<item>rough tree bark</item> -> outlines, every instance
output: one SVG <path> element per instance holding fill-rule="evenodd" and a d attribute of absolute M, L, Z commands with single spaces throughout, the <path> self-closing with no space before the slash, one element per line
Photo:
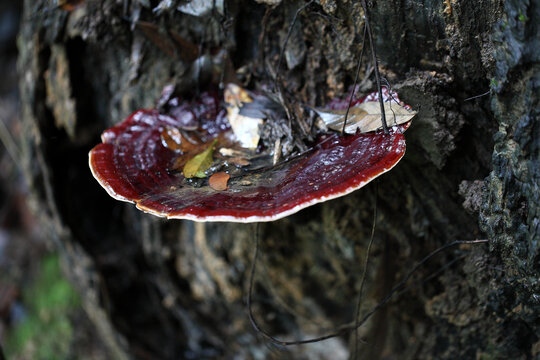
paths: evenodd
<path fill-rule="evenodd" d="M 429 282 L 420 282 L 376 313 L 359 332 L 366 342 L 360 344 L 359 358 L 440 359 L 536 358 L 540 354 L 540 281 L 540 203 L 539 42 L 540 6 L 537 0 L 425 1 L 372 1 L 371 15 L 383 73 L 403 100 L 420 112 L 406 134 L 408 150 L 404 160 L 388 174 L 354 194 L 316 206 L 279 221 L 261 225 L 263 258 L 258 268 L 255 313 L 268 331 L 288 340 L 316 335 L 352 320 L 356 292 L 371 228 L 374 199 L 378 196 L 377 223 L 362 310 L 367 311 L 388 292 L 420 258 L 441 245 L 460 239 L 489 238 L 489 244 L 452 249 L 431 260 L 418 272 L 418 279 L 437 273 Z M 100 132 L 138 108 L 152 107 L 163 86 L 187 76 L 188 65 L 178 57 L 166 54 L 124 18 L 141 19 L 175 31 L 206 49 L 227 48 L 237 69 L 243 66 L 253 75 L 251 85 L 268 80 L 255 71 L 274 66 L 291 20 L 304 1 L 286 1 L 274 8 L 251 0 L 227 1 L 224 23 L 179 13 L 171 1 L 87 0 L 84 6 L 72 12 L 51 8 L 49 0 L 26 1 L 19 43 L 22 106 L 25 130 L 23 167 L 32 192 L 31 202 L 64 257 L 65 269 L 82 294 L 84 306 L 108 345 L 113 359 L 246 358 L 336 359 L 348 357 L 348 336 L 299 348 L 273 349 L 251 329 L 244 302 L 254 243 L 252 225 L 212 224 L 160 220 L 109 198 L 92 177 L 87 165 L 87 153 L 99 140 Z M 282 71 L 287 90 L 306 103 L 322 105 L 332 96 L 344 96 L 352 81 L 361 44 L 363 19 L 360 2 L 345 0 L 320 0 L 306 8 L 294 27 Z M 465 99 L 488 91 L 488 95 L 469 101 Z M 362 89 L 373 87 L 368 79 Z"/>

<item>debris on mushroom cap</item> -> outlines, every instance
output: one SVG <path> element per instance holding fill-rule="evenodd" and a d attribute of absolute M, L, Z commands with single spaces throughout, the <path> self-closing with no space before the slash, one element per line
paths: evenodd
<path fill-rule="evenodd" d="M 358 133 L 341 137 L 338 133 L 325 134 L 317 138 L 308 151 L 272 165 L 272 155 L 246 152 L 228 143 L 231 131 L 225 126 L 212 124 L 212 119 L 201 120 L 198 135 L 203 143 L 217 142 L 224 151 L 215 150 L 214 157 L 230 159 L 226 155 L 244 158 L 248 165 L 235 166 L 232 160 L 217 161 L 204 173 L 210 175 L 226 171 L 231 178 L 218 180 L 219 191 L 214 190 L 209 183 L 209 177 L 188 179 L 173 164 L 186 155 L 181 149 L 170 148 L 163 139 L 163 133 L 172 128 L 178 128 L 178 120 L 154 110 L 139 110 L 119 124 L 104 132 L 102 140 L 89 154 L 89 162 L 94 176 L 110 195 L 116 199 L 135 203 L 139 209 L 158 216 L 199 221 L 259 222 L 277 220 L 314 204 L 344 195 L 358 189 L 396 165 L 405 153 L 405 139 L 403 133 L 411 122 L 394 126 L 387 135 L 380 132 Z M 224 118 L 224 104 L 207 100 L 214 97 L 204 93 L 200 97 L 209 101 L 193 113 L 214 116 L 214 121 L 219 124 Z M 197 98 L 190 101 L 195 106 L 205 102 Z M 173 130 L 169 134 L 173 140 L 176 134 Z M 226 170 L 222 169 L 228 163 L 232 165 Z"/>
<path fill-rule="evenodd" d="M 209 186 L 213 189 L 217 191 L 223 191 L 228 189 L 227 183 L 230 178 L 230 175 L 224 172 L 218 172 L 214 174 L 209 178 Z"/>
<path fill-rule="evenodd" d="M 216 138 L 206 149 L 192 158 L 184 165 L 182 173 L 186 179 L 192 178 L 194 177 L 203 178 L 207 177 L 206 171 L 211 167 L 213 160 L 213 154 L 214 148 L 217 142 Z"/>
<path fill-rule="evenodd" d="M 263 123 L 263 119 L 259 117 L 248 116 L 239 114 L 243 105 L 254 101 L 245 90 L 238 86 L 232 83 L 228 84 L 224 92 L 224 97 L 227 104 L 227 118 L 236 137 L 242 146 L 249 149 L 256 149 L 260 139 L 259 130 L 260 125 Z"/>
<path fill-rule="evenodd" d="M 361 132 L 368 132 L 375 131 L 382 128 L 382 117 L 380 105 L 379 101 L 367 101 L 350 108 L 345 129 L 345 133 L 354 134 L 357 130 Z M 384 108 L 387 118 L 388 123 L 390 126 L 403 124 L 409 122 L 416 114 L 416 112 L 408 109 L 396 103 L 390 101 L 384 103 Z M 336 131 L 341 131 L 345 120 L 346 109 L 338 110 L 325 110 L 314 108 L 314 110 L 321 118 L 327 127 Z"/>

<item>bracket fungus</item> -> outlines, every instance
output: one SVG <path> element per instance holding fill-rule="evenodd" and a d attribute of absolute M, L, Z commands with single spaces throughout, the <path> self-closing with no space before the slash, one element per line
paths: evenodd
<path fill-rule="evenodd" d="M 102 142 L 90 151 L 89 162 L 93 175 L 114 199 L 135 203 L 140 210 L 162 217 L 200 221 L 259 222 L 277 220 L 314 204 L 345 195 L 360 188 L 394 167 L 405 154 L 405 139 L 403 133 L 411 122 L 392 126 L 388 135 L 378 131 L 363 132 L 350 130 L 354 134 L 347 135 L 331 132 L 320 134 L 307 150 L 290 156 L 276 164 L 272 162 L 272 154 L 263 162 L 255 149 L 244 149 L 235 142 L 234 134 L 227 120 L 227 110 L 215 93 L 208 92 L 191 101 L 169 101 L 173 105 L 166 111 L 154 109 L 137 111 L 123 121 L 102 133 Z M 191 159 L 204 153 L 207 158 L 197 160 L 197 165 L 205 164 L 195 170 L 199 177 L 188 178 L 181 170 Z M 197 118 L 199 131 L 192 131 L 192 123 L 187 128 L 184 119 Z M 340 101 L 329 104 L 330 111 L 342 109 L 348 102 Z M 371 94 L 356 103 L 378 100 Z M 393 100 L 397 107 L 397 95 L 393 94 L 385 100 Z M 400 106 L 400 110 L 415 114 L 406 106 Z"/>

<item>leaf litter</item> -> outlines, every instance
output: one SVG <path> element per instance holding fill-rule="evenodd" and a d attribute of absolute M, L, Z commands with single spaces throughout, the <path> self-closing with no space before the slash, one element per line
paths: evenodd
<path fill-rule="evenodd" d="M 302 153 L 318 134 L 335 131 L 340 132 L 343 127 L 346 110 L 336 104 L 341 100 L 334 100 L 335 104 L 330 103 L 328 109 L 314 108 L 297 104 L 284 104 L 281 98 L 272 94 L 250 92 L 235 84 L 229 83 L 223 92 L 223 102 L 230 131 L 222 132 L 216 137 L 208 137 L 207 131 L 201 130 L 200 120 L 195 114 L 201 115 L 201 109 L 193 110 L 189 104 L 183 103 L 173 96 L 174 89 L 167 87 L 158 103 L 164 110 L 164 116 L 171 116 L 177 120 L 178 127 L 168 127 L 162 130 L 161 139 L 163 146 L 178 153 L 170 169 L 175 172 L 181 169 L 185 179 L 208 179 L 208 186 L 217 191 L 223 191 L 228 189 L 227 183 L 231 177 L 236 178 L 261 169 L 277 165 L 280 161 Z M 359 101 L 350 109 L 345 130 L 345 134 L 366 133 L 381 130 L 381 113 L 377 94 L 369 94 L 363 101 Z M 406 124 L 417 114 L 409 106 L 398 103 L 391 94 L 385 94 L 385 108 L 391 126 Z M 294 135 L 290 112 L 304 116 L 311 113 L 315 115 L 310 124 L 306 121 L 297 122 L 297 130 Z M 193 185 L 199 186 L 203 183 L 191 181 Z M 295 142 L 300 141 L 303 146 L 298 146 Z"/>
<path fill-rule="evenodd" d="M 319 202 L 345 195 L 364 186 L 375 178 L 392 169 L 405 154 L 405 140 L 403 133 L 410 124 L 396 125 L 386 134 L 380 131 L 340 135 L 339 131 L 327 130 L 316 125 L 316 113 L 309 107 L 278 94 L 237 89 L 238 101 L 228 103 L 229 107 L 238 107 L 229 113 L 262 120 L 262 125 L 252 128 L 253 136 L 260 136 L 256 148 L 243 147 L 229 121 L 223 92 L 207 91 L 185 98 L 169 87 L 158 101 L 156 108 L 137 111 L 102 134 L 102 141 L 89 154 L 90 167 L 95 178 L 113 198 L 134 203 L 141 210 L 158 216 L 199 221 L 259 222 L 277 220 Z M 331 110 L 343 110 L 345 102 L 341 100 L 327 105 Z M 358 105 L 375 96 L 366 96 L 353 105 Z M 396 94 L 390 94 L 389 100 L 400 102 Z"/>

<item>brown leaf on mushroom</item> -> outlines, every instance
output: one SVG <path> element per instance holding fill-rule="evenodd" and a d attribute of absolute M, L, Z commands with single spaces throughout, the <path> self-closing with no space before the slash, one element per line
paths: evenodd
<path fill-rule="evenodd" d="M 180 132 L 177 128 L 165 128 L 161 133 L 161 137 L 162 143 L 165 147 L 170 149 L 173 150 L 182 150 L 182 146 L 184 142 L 182 139 L 182 136 Z"/>
<path fill-rule="evenodd" d="M 382 117 L 379 101 L 369 101 L 350 108 L 344 133 L 353 134 L 358 130 L 363 133 L 374 131 L 382 128 Z M 384 102 L 384 108 L 389 126 L 399 125 L 409 122 L 416 114 L 416 112 L 400 105 L 394 102 Z M 313 110 L 318 114 L 328 128 L 337 131 L 341 131 L 345 120 L 346 109 L 334 110 L 326 110 L 314 108 Z"/>
<path fill-rule="evenodd" d="M 204 143 L 192 133 L 191 136 L 186 136 L 182 131 L 177 128 L 168 127 L 163 129 L 161 133 L 161 141 L 164 147 L 176 151 L 180 151 L 184 153 L 193 152 L 197 153 L 201 151 L 202 147 L 204 147 Z"/>
<path fill-rule="evenodd" d="M 227 183 L 230 178 L 230 175 L 224 172 L 218 172 L 214 174 L 209 178 L 209 186 L 213 189 L 217 191 L 223 191 L 228 189 L 228 187 Z"/>

